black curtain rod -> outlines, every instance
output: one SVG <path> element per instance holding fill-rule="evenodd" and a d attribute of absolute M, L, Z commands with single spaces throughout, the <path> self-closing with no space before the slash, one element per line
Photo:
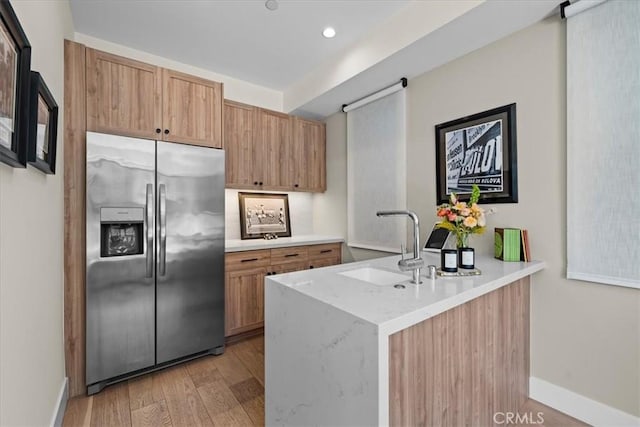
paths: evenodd
<path fill-rule="evenodd" d="M 565 8 L 571 5 L 571 1 L 567 0 L 565 1 L 559 5 L 560 9 L 560 14 L 562 19 L 566 19 Z"/>

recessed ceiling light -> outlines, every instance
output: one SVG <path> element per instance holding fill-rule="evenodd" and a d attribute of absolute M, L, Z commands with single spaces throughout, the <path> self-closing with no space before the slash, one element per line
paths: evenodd
<path fill-rule="evenodd" d="M 332 27 L 328 27 L 323 30 L 322 35 L 326 38 L 333 38 L 336 34 L 336 32 L 334 28 Z"/>
<path fill-rule="evenodd" d="M 268 0 L 265 2 L 265 6 L 268 10 L 273 11 L 277 10 L 279 6 L 277 0 Z"/>

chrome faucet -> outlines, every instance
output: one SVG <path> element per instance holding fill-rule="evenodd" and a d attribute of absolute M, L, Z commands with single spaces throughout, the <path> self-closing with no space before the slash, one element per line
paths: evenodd
<path fill-rule="evenodd" d="M 415 212 L 407 210 L 390 210 L 386 211 L 379 211 L 375 214 L 378 216 L 393 216 L 404 215 L 408 216 L 412 219 L 414 226 L 414 242 L 413 249 L 414 255 L 413 259 L 404 259 L 404 249 L 402 249 L 402 258 L 398 264 L 400 270 L 405 271 L 413 270 L 413 283 L 420 284 L 420 270 L 425 265 L 420 255 L 419 232 L 419 218 Z"/>

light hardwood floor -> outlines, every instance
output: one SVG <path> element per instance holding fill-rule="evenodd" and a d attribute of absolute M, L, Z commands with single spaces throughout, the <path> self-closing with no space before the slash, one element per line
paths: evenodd
<path fill-rule="evenodd" d="M 75 426 L 175 426 L 264 426 L 264 336 L 258 336 L 227 346 L 224 354 L 216 357 L 210 356 L 114 385 L 93 396 L 72 398 L 68 403 L 63 423 L 64 427 Z M 530 399 L 519 412 L 532 414 L 530 419 L 534 421 L 538 412 L 543 412 L 544 424 L 522 425 L 518 427 L 565 427 L 584 426 L 585 424 Z"/>

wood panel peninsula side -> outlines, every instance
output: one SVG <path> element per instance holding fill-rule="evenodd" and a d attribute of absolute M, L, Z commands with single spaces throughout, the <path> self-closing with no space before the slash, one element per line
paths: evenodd
<path fill-rule="evenodd" d="M 517 412 L 528 398 L 529 364 L 529 298 L 530 276 L 546 266 L 540 261 L 507 263 L 487 257 L 478 257 L 477 264 L 484 274 L 477 276 L 429 279 L 423 276 L 423 283 L 417 286 L 410 283 L 411 272 L 401 273 L 397 267 L 399 255 L 373 260 L 265 278 L 265 408 L 267 425 L 477 425 L 494 425 L 493 415 L 498 412 Z M 439 264 L 439 254 L 422 253 L 426 264 Z M 400 289 L 393 286 L 400 282 L 406 286 Z"/>

